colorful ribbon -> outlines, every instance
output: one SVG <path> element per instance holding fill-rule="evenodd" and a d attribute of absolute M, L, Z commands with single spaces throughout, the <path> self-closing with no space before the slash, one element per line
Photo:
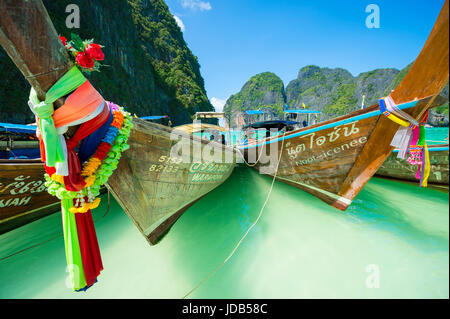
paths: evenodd
<path fill-rule="evenodd" d="M 428 119 L 428 112 L 426 112 L 421 123 L 417 121 L 408 114 L 398 108 L 390 96 L 379 100 L 379 107 L 383 115 L 401 126 L 397 131 L 390 144 L 398 149 L 398 158 L 405 159 L 409 149 L 410 158 L 409 156 L 408 161 L 411 165 L 418 165 L 418 169 L 415 177 L 420 180 L 420 187 L 426 187 L 430 171 L 430 166 L 428 148 L 425 139 L 425 129 L 423 123 Z"/>
<path fill-rule="evenodd" d="M 38 126 L 42 134 L 42 141 L 45 146 L 45 156 L 47 165 L 54 166 L 59 162 L 64 162 L 65 160 L 63 148 L 61 145 L 61 141 L 57 132 L 53 118 L 54 111 L 53 102 L 66 95 L 74 90 L 86 81 L 86 79 L 78 69 L 77 67 L 73 67 L 50 88 L 46 94 L 44 101 L 40 101 L 35 90 L 31 89 L 28 103 L 31 110 L 38 118 Z"/>
<path fill-rule="evenodd" d="M 54 165 L 46 159 L 47 155 L 47 150 L 45 144 L 41 135 L 41 131 L 38 126 L 36 134 L 40 140 L 41 153 L 41 157 L 44 162 L 47 162 L 48 167 L 55 167 L 57 175 L 68 176 L 69 172 L 66 141 L 63 135 L 67 130 L 69 126 L 75 126 L 89 121 L 95 118 L 105 110 L 105 101 L 95 88 L 86 80 L 83 84 L 78 87 L 66 100 L 63 106 L 54 111 L 52 118 L 54 122 L 63 152 L 64 156 L 64 160 L 59 162 L 54 163 Z"/>
<path fill-rule="evenodd" d="M 90 176 L 85 179 L 81 175 L 81 163 L 76 150 L 81 141 L 92 135 L 97 144 L 102 144 L 101 140 L 106 138 L 111 144 L 115 146 L 115 139 L 122 124 L 124 116 L 117 106 L 110 107 L 75 66 L 48 90 L 44 102 L 39 101 L 36 92 L 32 89 L 30 93 L 29 105 L 37 118 L 38 126 L 37 135 L 40 140 L 41 155 L 47 175 L 52 177 L 56 184 L 51 183 L 48 177 L 46 184 L 49 193 L 54 195 L 61 199 L 61 207 L 63 222 L 66 257 L 71 284 L 74 291 L 80 291 L 85 290 L 94 284 L 103 267 L 92 217 L 91 209 L 98 206 L 100 199 L 94 197 L 98 195 L 100 186 L 106 182 L 107 177 L 99 181 L 94 176 Z M 121 150 L 127 147 L 126 143 L 131 125 L 131 121 L 127 121 L 118 146 Z M 63 106 L 54 111 L 52 102 L 72 92 L 65 101 Z M 69 126 L 80 125 L 75 133 L 71 138 L 66 140 L 63 135 Z M 120 157 L 120 151 L 116 151 L 114 157 Z M 114 134 L 107 134 L 111 127 Z M 98 176 L 103 177 L 102 173 L 99 168 Z M 121 119 L 119 127 L 116 118 Z M 117 112 L 117 116 L 111 117 Z"/>

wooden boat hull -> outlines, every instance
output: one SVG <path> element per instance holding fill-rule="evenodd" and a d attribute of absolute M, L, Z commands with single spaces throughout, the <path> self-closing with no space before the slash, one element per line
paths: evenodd
<path fill-rule="evenodd" d="M 269 138 L 253 144 L 238 146 L 247 162 L 262 173 L 274 176 L 279 180 L 304 190 L 310 193 L 338 209 L 345 210 L 368 181 L 385 161 L 392 151 L 391 142 L 400 125 L 383 116 L 377 104 L 368 108 L 353 112 L 345 116 L 286 133 L 285 135 Z M 389 96 L 396 105 L 417 120 L 421 120 L 428 109 L 446 103 L 446 99 L 438 95 L 448 82 L 449 74 L 449 2 L 446 1 L 433 28 L 422 50 L 406 76 Z M 259 154 L 268 154 L 271 163 L 264 163 L 265 157 L 259 158 Z"/>
<path fill-rule="evenodd" d="M 178 136 L 183 138 L 172 140 L 170 135 L 174 133 L 174 129 L 138 119 L 133 119 L 133 127 L 128 142 L 130 149 L 124 152 L 117 168 L 113 175 L 109 178 L 107 186 L 127 214 L 150 244 L 156 244 L 185 210 L 202 197 L 223 183 L 230 175 L 235 165 L 235 151 L 218 143 L 206 141 L 192 135 L 180 132 Z M 171 154 L 172 147 L 185 147 L 190 150 L 190 155 L 182 161 Z M 198 158 L 199 154 L 204 154 L 208 148 L 213 149 L 217 156 L 216 160 L 209 163 L 203 158 Z"/>
<path fill-rule="evenodd" d="M 45 184 L 43 163 L 38 160 L 0 160 L 0 234 L 4 233 L 38 219 L 60 210 L 59 200 L 46 192 Z"/>
<path fill-rule="evenodd" d="M 449 144 L 444 145 L 432 145 L 428 146 L 430 159 L 430 174 L 428 180 L 428 184 L 445 185 L 449 185 Z M 376 173 L 376 176 L 386 177 L 391 178 L 408 181 L 413 181 L 417 182 L 416 176 L 417 166 L 410 165 L 406 159 L 401 159 L 397 158 L 397 152 L 394 151 L 381 166 Z"/>
<path fill-rule="evenodd" d="M 281 181 L 308 192 L 340 210 L 345 210 L 350 204 L 359 191 L 382 164 L 389 155 L 393 149 L 389 144 L 398 126 L 382 115 L 376 105 L 342 117 L 286 133 L 286 135 L 260 140 L 241 148 L 244 158 L 254 168 Z M 439 96 L 435 98 L 429 97 L 415 103 L 414 109 L 419 110 L 424 107 L 442 104 L 445 99 Z M 271 163 L 264 163 L 267 158 L 271 158 Z M 278 170 L 274 174 L 279 159 Z"/>

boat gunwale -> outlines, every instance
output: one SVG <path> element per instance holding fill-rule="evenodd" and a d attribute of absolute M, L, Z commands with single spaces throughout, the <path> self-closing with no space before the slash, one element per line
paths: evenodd
<path fill-rule="evenodd" d="M 344 125 L 364 119 L 381 115 L 382 113 L 378 107 L 378 103 L 364 109 L 355 111 L 345 115 L 309 126 L 288 132 L 285 134 L 262 139 L 262 142 L 253 144 L 243 144 L 235 146 L 240 150 L 245 150 L 251 148 L 258 147 L 280 141 L 300 136 L 334 127 L 340 125 Z M 416 107 L 418 103 L 426 103 L 432 99 L 435 95 L 431 95 L 420 99 L 408 102 L 396 106 L 400 109 L 406 109 Z"/>

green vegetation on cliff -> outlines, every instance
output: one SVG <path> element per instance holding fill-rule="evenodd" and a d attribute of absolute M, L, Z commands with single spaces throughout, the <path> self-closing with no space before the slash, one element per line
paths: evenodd
<path fill-rule="evenodd" d="M 262 110 L 281 117 L 283 106 L 285 102 L 284 85 L 281 79 L 273 73 L 269 72 L 264 72 L 251 77 L 237 94 L 232 95 L 227 101 L 224 107 L 224 111 L 228 117 L 237 112 L 242 112 L 246 110 Z"/>
<path fill-rule="evenodd" d="M 168 114 L 175 125 L 189 122 L 196 111 L 211 111 L 213 108 L 206 95 L 198 61 L 186 45 L 181 31 L 163 0 L 98 0 L 94 1 L 84 0 L 43 0 L 58 33 L 69 38 L 71 32 L 77 33 L 84 39 L 94 38 L 95 42 L 104 45 L 105 61 L 100 73 L 94 72 L 88 77 L 106 99 L 125 106 L 127 110 L 140 116 Z M 4 51 L 0 48 L 0 71 L 8 77 L 0 85 L 0 122 L 28 123 L 34 120 L 27 106 L 29 86 Z M 77 4 L 80 9 L 80 29 L 67 29 L 65 22 L 68 13 L 64 11 L 68 4 Z"/>
<path fill-rule="evenodd" d="M 224 109 L 228 118 L 233 118 L 239 112 L 249 109 L 275 109 L 271 113 L 274 117 L 283 118 L 282 106 L 286 103 L 291 108 L 301 108 L 304 102 L 307 109 L 322 110 L 321 120 L 325 120 L 346 114 L 361 108 L 363 95 L 365 95 L 365 105 L 369 106 L 377 103 L 379 98 L 388 95 L 402 80 L 408 72 L 413 63 L 400 70 L 390 68 L 378 69 L 362 73 L 355 77 L 347 70 L 340 68 L 330 69 L 311 65 L 301 68 L 296 79 L 289 82 L 285 90 L 281 81 L 275 74 L 268 72 L 259 74 L 251 78 L 243 87 L 240 92 L 230 97 L 227 101 Z M 448 103 L 431 110 L 428 122 L 432 125 L 448 125 Z M 261 98 L 267 96 L 278 97 L 275 102 Z M 448 84 L 440 94 L 448 97 Z"/>

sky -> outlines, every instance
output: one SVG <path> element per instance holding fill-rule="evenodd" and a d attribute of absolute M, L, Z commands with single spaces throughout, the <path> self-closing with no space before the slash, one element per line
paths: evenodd
<path fill-rule="evenodd" d="M 182 31 L 187 45 L 198 58 L 208 97 L 217 111 L 221 111 L 226 100 L 233 94 L 237 93 L 249 78 L 259 73 L 269 71 L 274 73 L 282 79 L 285 86 L 297 77 L 298 71 L 306 65 L 315 65 L 332 68 L 339 67 L 346 69 L 355 75 L 378 68 L 403 68 L 417 57 L 431 30 L 445 0 L 395 0 L 318 0 L 165 0 Z M 379 27 L 368 28 L 365 21 L 376 22 L 373 18 L 374 10 L 366 7 L 375 4 L 379 10 Z"/>

